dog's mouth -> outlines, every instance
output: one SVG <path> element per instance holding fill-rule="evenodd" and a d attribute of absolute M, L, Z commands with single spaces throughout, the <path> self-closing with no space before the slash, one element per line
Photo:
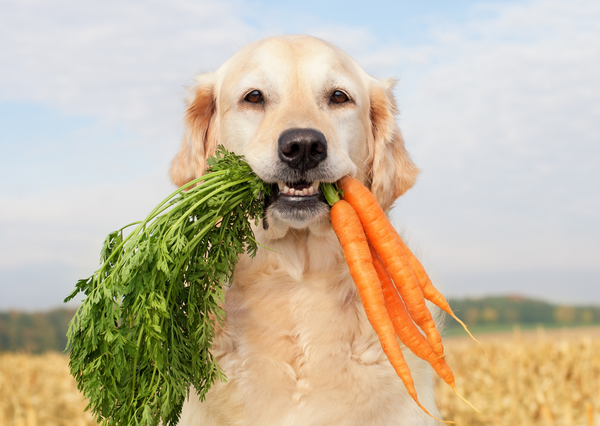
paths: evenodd
<path fill-rule="evenodd" d="M 302 180 L 294 182 L 279 181 L 272 185 L 271 196 L 265 199 L 265 211 L 268 207 L 269 211 L 263 225 L 266 229 L 269 225 L 267 221 L 267 217 L 276 218 L 285 222 L 289 225 L 295 228 L 303 228 L 317 218 L 328 214 L 329 210 L 329 206 L 319 188 L 320 181 L 313 181 Z"/>
<path fill-rule="evenodd" d="M 320 181 L 299 180 L 295 182 L 278 181 L 277 183 L 272 184 L 271 198 L 267 202 L 266 208 L 270 204 L 284 204 L 287 209 L 300 209 L 309 208 L 315 204 L 322 202 L 326 204 L 326 201 L 319 188 Z"/>
<path fill-rule="evenodd" d="M 277 182 L 277 187 L 280 196 L 285 197 L 303 197 L 318 196 L 320 191 L 319 190 L 320 181 L 307 182 L 309 181 L 301 181 L 293 183 Z"/>

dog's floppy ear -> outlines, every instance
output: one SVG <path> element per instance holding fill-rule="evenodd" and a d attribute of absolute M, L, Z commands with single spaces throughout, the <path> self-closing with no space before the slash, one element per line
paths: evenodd
<path fill-rule="evenodd" d="M 402 135 L 396 121 L 397 110 L 392 91 L 395 83 L 394 79 L 381 80 L 373 79 L 370 90 L 370 115 L 373 137 L 369 138 L 370 164 L 368 176 L 371 181 L 371 190 L 383 209 L 387 210 L 397 198 L 409 189 L 414 183 L 419 171 L 406 152 Z"/>
<path fill-rule="evenodd" d="M 196 84 L 191 88 L 187 103 L 185 118 L 185 131 L 180 150 L 173 160 L 170 169 L 170 178 L 177 186 L 181 186 L 200 176 L 204 173 L 206 165 L 206 158 L 215 152 L 217 143 L 215 86 L 213 74 L 203 74 L 196 79 Z"/>

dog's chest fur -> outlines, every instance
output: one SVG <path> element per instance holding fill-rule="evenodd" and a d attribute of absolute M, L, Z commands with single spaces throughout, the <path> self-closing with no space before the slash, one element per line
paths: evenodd
<path fill-rule="evenodd" d="M 266 243 L 277 252 L 261 249 L 255 259 L 242 257 L 236 269 L 234 281 L 227 293 L 225 305 L 226 322 L 217 332 L 212 352 L 227 376 L 227 382 L 214 385 L 203 404 L 193 394 L 184 407 L 181 425 L 303 425 L 428 425 L 433 423 L 412 401 L 384 355 L 376 335 L 368 322 L 354 286 L 346 268 L 340 246 L 332 231 L 319 236 L 303 231 L 290 233 L 284 238 Z M 431 372 L 427 364 L 404 351 L 414 379 L 420 401 L 435 413 Z"/>

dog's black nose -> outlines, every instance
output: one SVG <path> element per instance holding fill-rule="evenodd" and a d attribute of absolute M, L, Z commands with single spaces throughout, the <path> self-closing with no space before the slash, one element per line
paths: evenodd
<path fill-rule="evenodd" d="M 278 152 L 280 159 L 291 167 L 298 170 L 302 173 L 315 167 L 327 157 L 327 144 L 325 136 L 319 131 L 312 129 L 288 129 L 281 134 L 278 141 Z"/>

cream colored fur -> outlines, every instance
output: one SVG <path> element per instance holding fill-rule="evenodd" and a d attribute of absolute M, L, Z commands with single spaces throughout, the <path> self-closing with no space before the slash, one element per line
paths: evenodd
<path fill-rule="evenodd" d="M 261 223 L 256 229 L 257 240 L 275 251 L 260 249 L 255 259 L 245 256 L 240 259 L 225 301 L 226 320 L 222 328 L 218 328 L 212 351 L 227 377 L 227 382 L 214 385 L 202 404 L 193 392 L 183 410 L 180 425 L 229 426 L 315 426 L 319 425 L 354 426 L 431 425 L 436 423 L 424 414 L 411 399 L 383 353 L 378 340 L 367 320 L 327 214 L 317 214 L 300 222 L 287 220 L 267 210 L 269 226 L 265 231 Z M 220 144 L 245 156 L 255 172 L 268 182 L 276 182 L 277 142 L 280 133 L 291 128 L 312 128 L 321 131 L 327 139 L 328 157 L 324 165 L 334 180 L 351 173 L 368 185 L 385 209 L 414 183 L 418 171 L 407 154 L 395 118 L 396 110 L 392 92 L 393 80 L 376 80 L 369 76 L 343 51 L 321 40 L 306 36 L 288 36 L 266 39 L 245 47 L 214 73 L 200 76 L 190 92 L 186 117 L 186 134 L 171 169 L 172 180 L 179 186 L 204 173 L 205 159 Z M 405 350 L 421 403 L 437 416 L 432 372 L 427 364 Z M 344 89 L 353 102 L 341 106 L 328 104 L 331 90 Z M 241 102 L 250 90 L 260 90 L 266 99 L 262 107 Z"/>

